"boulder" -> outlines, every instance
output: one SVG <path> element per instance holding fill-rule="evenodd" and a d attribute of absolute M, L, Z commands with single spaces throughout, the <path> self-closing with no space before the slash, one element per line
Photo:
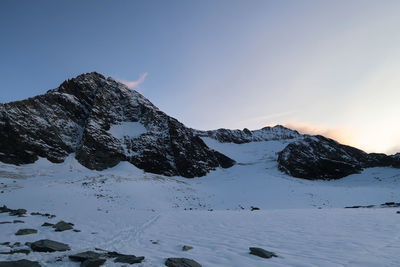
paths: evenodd
<path fill-rule="evenodd" d="M 386 202 L 383 204 L 381 204 L 381 207 L 400 207 L 400 203 L 394 202 Z"/>
<path fill-rule="evenodd" d="M 143 261 L 145 257 L 141 256 L 142 257 L 137 257 L 133 255 L 121 255 L 117 257 L 116 257 L 114 261 L 114 262 L 121 263 L 126 263 L 130 264 L 141 263 Z"/>
<path fill-rule="evenodd" d="M 61 221 L 52 226 L 55 230 L 57 232 L 59 232 L 73 229 L 73 225 L 75 224 L 64 222 L 65 221 Z"/>
<path fill-rule="evenodd" d="M 278 257 L 274 252 L 272 252 L 265 250 L 261 248 L 255 247 L 250 247 L 249 250 L 250 250 L 250 254 L 258 256 L 263 258 L 267 258 Z"/>
<path fill-rule="evenodd" d="M 40 252 L 51 252 L 62 251 L 66 251 L 70 250 L 70 249 L 69 245 L 59 242 L 46 239 L 42 239 L 44 240 L 41 240 L 31 243 L 30 246 L 33 251 Z"/>
<path fill-rule="evenodd" d="M 193 248 L 194 247 L 185 245 L 182 247 L 182 251 L 187 251 L 193 249 Z"/>
<path fill-rule="evenodd" d="M 201 265 L 195 261 L 191 259 L 183 258 L 168 258 L 165 263 L 165 266 L 172 267 L 201 267 Z"/>
<path fill-rule="evenodd" d="M 14 234 L 17 235 L 23 235 L 36 234 L 37 232 L 37 230 L 35 229 L 20 229 Z"/>
<path fill-rule="evenodd" d="M 27 249 L 19 249 L 15 250 L 12 250 L 8 252 L 0 252 L 0 254 L 6 255 L 9 254 L 16 254 L 20 253 L 28 255 L 31 251 Z"/>
<path fill-rule="evenodd" d="M 15 242 L 14 244 L 10 245 L 11 248 L 18 247 L 22 246 L 21 245 L 21 243 L 19 242 Z"/>
<path fill-rule="evenodd" d="M 2 205 L 4 206 L 0 207 L 0 213 L 5 213 L 13 211 L 6 206 L 6 205 Z"/>
<path fill-rule="evenodd" d="M 85 251 L 87 252 L 83 252 L 71 255 L 68 257 L 73 261 L 84 262 L 85 260 L 92 259 L 98 259 L 98 258 L 103 255 L 92 251 Z"/>
<path fill-rule="evenodd" d="M 347 209 L 354 208 L 352 209 L 361 208 L 372 208 L 376 206 L 374 205 L 356 205 L 352 206 L 348 206 L 344 207 Z"/>
<path fill-rule="evenodd" d="M 81 267 L 98 267 L 103 265 L 106 261 L 106 259 L 103 259 L 100 258 L 96 259 L 88 259 L 82 262 L 80 266 Z"/>
<path fill-rule="evenodd" d="M 26 214 L 27 210 L 25 209 L 18 209 L 14 210 L 11 210 L 10 212 L 10 216 L 22 216 Z"/>
<path fill-rule="evenodd" d="M 12 261 L 0 261 L 0 267 L 41 267 L 41 265 L 36 261 L 31 261 L 23 259 L 24 260 Z"/>

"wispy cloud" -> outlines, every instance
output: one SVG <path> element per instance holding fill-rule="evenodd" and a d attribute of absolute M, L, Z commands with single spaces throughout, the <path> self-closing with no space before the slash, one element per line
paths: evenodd
<path fill-rule="evenodd" d="M 314 125 L 302 122 L 294 121 L 288 121 L 284 126 L 298 131 L 303 134 L 322 135 L 326 137 L 331 138 L 341 143 L 349 145 L 354 145 L 354 132 L 352 128 L 341 126 L 332 128 L 322 125 Z"/>
<path fill-rule="evenodd" d="M 128 87 L 132 89 L 133 88 L 138 88 L 140 84 L 142 84 L 145 80 L 148 74 L 146 71 L 145 73 L 141 74 L 137 80 L 129 81 L 124 80 L 120 80 L 120 82 L 124 84 Z"/>
<path fill-rule="evenodd" d="M 268 114 L 262 116 L 254 117 L 240 121 L 240 123 L 245 124 L 254 123 L 261 124 L 265 124 L 267 120 L 268 121 L 272 119 L 276 119 L 277 118 L 286 116 L 291 115 L 297 112 L 298 111 L 288 111 L 284 112 Z"/>

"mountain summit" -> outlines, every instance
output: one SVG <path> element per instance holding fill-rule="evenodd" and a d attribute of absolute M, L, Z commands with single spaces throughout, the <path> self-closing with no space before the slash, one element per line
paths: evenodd
<path fill-rule="evenodd" d="M 54 162 L 63 162 L 69 154 L 74 153 L 77 160 L 83 165 L 91 169 L 102 170 L 116 165 L 122 161 L 127 161 L 148 172 L 167 175 L 177 175 L 187 177 L 203 176 L 209 171 L 219 167 L 229 168 L 234 164 L 233 160 L 210 148 L 191 130 L 175 119 L 165 114 L 139 93 L 131 89 L 111 78 L 106 78 L 100 74 L 94 72 L 85 74 L 64 82 L 56 89 L 50 90 L 46 93 L 29 99 L 0 105 L 0 161 L 15 164 L 34 163 L 40 156 Z"/>

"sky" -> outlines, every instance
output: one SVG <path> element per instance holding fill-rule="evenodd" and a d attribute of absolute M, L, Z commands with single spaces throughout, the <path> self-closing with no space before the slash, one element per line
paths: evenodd
<path fill-rule="evenodd" d="M 394 153 L 400 151 L 400 15 L 400 1 L 338 0 L 332 1 L 246 0 L 140 1 L 34 1 L 2 0 L 0 8 L 0 75 L 1 87 L 0 102 L 4 103 L 31 97 L 57 87 L 63 81 L 83 73 L 95 71 L 124 82 L 144 95 L 162 110 L 190 127 L 199 129 L 238 128 L 258 129 L 268 125 L 282 124 L 304 133 L 321 134 L 370 152 Z"/>

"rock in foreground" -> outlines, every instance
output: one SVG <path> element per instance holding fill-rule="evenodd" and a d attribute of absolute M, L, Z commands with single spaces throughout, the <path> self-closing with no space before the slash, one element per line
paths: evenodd
<path fill-rule="evenodd" d="M 103 255 L 92 251 L 85 251 L 87 252 L 83 252 L 71 255 L 68 257 L 73 261 L 82 262 L 89 259 L 98 259 L 98 258 Z"/>
<path fill-rule="evenodd" d="M 23 235 L 36 234 L 37 232 L 37 230 L 35 229 L 20 229 L 14 234 L 17 235 Z"/>
<path fill-rule="evenodd" d="M 255 247 L 250 247 L 249 250 L 250 250 L 250 254 L 258 256 L 263 258 L 267 258 L 278 257 L 274 252 L 272 252 L 265 250 L 261 248 Z"/>
<path fill-rule="evenodd" d="M 185 245 L 182 247 L 182 251 L 187 251 L 193 249 L 193 248 L 194 247 Z"/>
<path fill-rule="evenodd" d="M 191 259 L 183 258 L 168 258 L 165 263 L 166 266 L 171 267 L 201 267 L 201 265 L 195 261 Z"/>
<path fill-rule="evenodd" d="M 63 221 L 61 221 L 52 226 L 55 230 L 57 232 L 59 232 L 73 229 L 73 225 L 72 223 L 68 223 Z"/>
<path fill-rule="evenodd" d="M 12 261 L 0 261 L 0 267 L 41 267 L 41 266 L 38 262 L 34 261 L 31 261 L 23 259 L 24 260 Z"/>
<path fill-rule="evenodd" d="M 98 267 L 103 265 L 106 261 L 106 259 L 103 259 L 100 258 L 96 259 L 88 259 L 82 262 L 80 266 L 81 267 Z"/>
<path fill-rule="evenodd" d="M 144 259 L 146 257 L 140 256 L 142 257 L 137 257 L 133 255 L 121 255 L 117 257 L 116 257 L 114 261 L 114 262 L 121 263 L 125 263 L 132 264 L 141 263 Z"/>
<path fill-rule="evenodd" d="M 40 252 L 51 252 L 62 251 L 66 251 L 70 250 L 70 249 L 69 245 L 55 241 L 50 240 L 46 239 L 42 239 L 44 240 L 41 240 L 31 243 L 30 246 L 33 251 Z"/>

